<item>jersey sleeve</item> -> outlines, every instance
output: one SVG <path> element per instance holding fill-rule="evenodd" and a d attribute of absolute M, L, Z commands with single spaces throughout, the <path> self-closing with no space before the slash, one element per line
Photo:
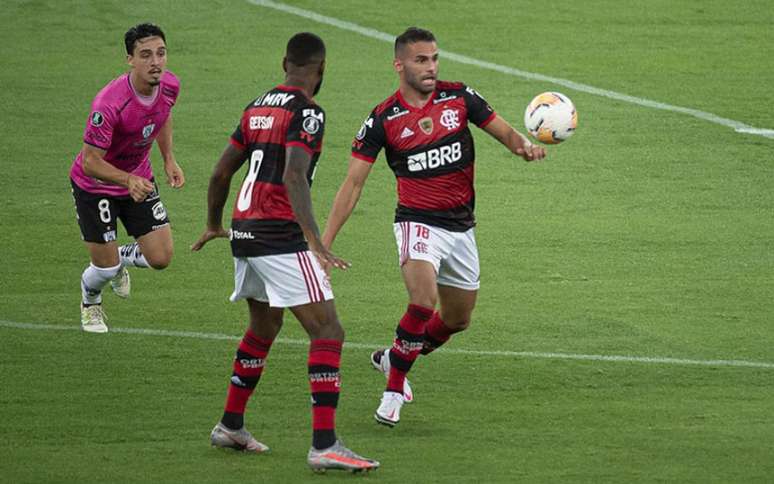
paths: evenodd
<path fill-rule="evenodd" d="M 386 139 L 383 125 L 380 118 L 374 109 L 364 122 L 354 139 L 352 145 L 352 156 L 367 162 L 372 163 L 376 160 L 379 152 L 385 145 Z"/>
<path fill-rule="evenodd" d="M 108 103 L 103 102 L 99 97 L 92 102 L 92 108 L 84 132 L 83 141 L 88 144 L 103 150 L 107 150 L 111 146 L 114 129 L 118 121 L 119 116 L 115 108 Z"/>
<path fill-rule="evenodd" d="M 470 87 L 466 86 L 463 94 L 468 112 L 468 119 L 480 128 L 484 128 L 488 124 L 495 118 L 496 114 L 492 108 L 482 96 L 477 91 Z"/>
<path fill-rule="evenodd" d="M 176 75 L 169 71 L 163 73 L 162 82 L 162 95 L 164 96 L 167 103 L 170 107 L 175 105 L 180 91 L 180 82 Z"/>
<path fill-rule="evenodd" d="M 324 131 L 324 125 L 325 115 L 323 110 L 319 106 L 313 105 L 306 105 L 294 111 L 287 130 L 285 140 L 286 147 L 295 146 L 302 148 L 310 154 L 321 151 Z"/>

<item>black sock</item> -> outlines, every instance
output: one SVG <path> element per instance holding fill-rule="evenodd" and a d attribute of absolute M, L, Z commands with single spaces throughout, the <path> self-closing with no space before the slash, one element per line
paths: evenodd
<path fill-rule="evenodd" d="M 241 414 L 230 412 L 224 412 L 221 422 L 223 425 L 232 430 L 237 430 L 241 429 L 244 425 L 244 418 L 243 414 Z"/>
<path fill-rule="evenodd" d="M 336 441 L 336 437 L 335 430 L 313 430 L 313 447 L 318 450 L 325 449 L 331 447 Z"/>

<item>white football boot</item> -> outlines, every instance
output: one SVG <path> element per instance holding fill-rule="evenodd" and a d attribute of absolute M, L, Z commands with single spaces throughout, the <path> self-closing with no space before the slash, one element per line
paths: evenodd
<path fill-rule="evenodd" d="M 117 296 L 125 299 L 129 297 L 131 289 L 131 282 L 130 277 L 128 271 L 125 267 L 121 267 L 117 275 L 110 281 L 111 287 L 113 291 Z"/>
<path fill-rule="evenodd" d="M 390 348 L 385 349 L 381 349 L 373 352 L 370 357 L 372 366 L 377 370 L 382 372 L 385 376 L 385 378 L 389 378 L 389 374 L 391 366 L 390 363 L 389 354 Z M 407 378 L 404 381 L 403 397 L 405 403 L 413 403 L 414 399 L 413 391 Z"/>
<path fill-rule="evenodd" d="M 344 446 L 342 442 L 337 440 L 330 448 L 317 450 L 312 446 L 308 452 L 307 461 L 308 465 L 316 472 L 323 473 L 329 469 L 346 470 L 354 473 L 359 472 L 366 472 L 377 469 L 380 465 L 378 461 L 362 457 Z"/>
<path fill-rule="evenodd" d="M 238 430 L 231 430 L 220 422 L 213 428 L 210 436 L 211 444 L 216 447 L 227 448 L 231 448 L 248 452 L 261 453 L 268 451 L 269 447 L 258 441 L 246 430 L 244 426 Z"/>
<path fill-rule="evenodd" d="M 102 308 L 101 304 L 97 304 L 86 307 L 81 306 L 81 322 L 83 331 L 93 333 L 108 333 L 108 328 L 105 323 L 106 317 Z"/>
<path fill-rule="evenodd" d="M 400 421 L 400 412 L 401 408 L 404 403 L 404 397 L 400 393 L 385 391 L 382 397 L 381 402 L 374 415 L 374 417 L 378 423 L 391 427 L 393 427 Z"/>

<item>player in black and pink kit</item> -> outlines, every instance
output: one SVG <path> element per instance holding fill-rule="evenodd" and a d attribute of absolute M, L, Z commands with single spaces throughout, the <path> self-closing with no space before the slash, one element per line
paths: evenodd
<path fill-rule="evenodd" d="M 213 238 L 230 237 L 235 266 L 235 289 L 230 300 L 246 299 L 250 315 L 249 326 L 237 350 L 222 420 L 211 431 L 211 444 L 220 447 L 231 447 L 258 453 L 268 450 L 243 427 L 245 407 L 261 376 L 270 349 L 282 326 L 284 309 L 289 308 L 307 332 L 311 340 L 308 359 L 308 375 L 311 388 L 313 439 L 306 461 L 313 470 L 337 469 L 368 471 L 379 467 L 379 462 L 361 457 L 344 446 L 336 437 L 335 420 L 340 384 L 339 368 L 344 332 L 337 317 L 327 271 L 331 267 L 346 269 L 348 264 L 331 253 L 322 243 L 312 209 L 310 187 L 322 147 L 326 113 L 313 100 L 321 85 L 325 64 L 325 45 L 317 35 L 299 32 L 289 40 L 283 65 L 286 73 L 285 82 L 260 96 L 248 105 L 213 173 L 209 184 L 207 229 L 191 249 L 198 251 Z M 222 227 L 222 215 L 232 177 L 246 161 L 248 169 L 233 209 L 231 230 L 227 233 Z"/>
<path fill-rule="evenodd" d="M 81 321 L 84 332 L 103 333 L 108 331 L 102 306 L 102 290 L 109 281 L 116 295 L 126 299 L 130 292 L 130 278 L 126 267 L 164 269 L 170 264 L 173 254 L 173 242 L 169 219 L 155 182 L 150 157 L 152 145 L 156 141 L 164 162 L 163 166 L 169 185 L 174 188 L 181 188 L 185 182 L 183 171 L 177 163 L 173 150 L 173 125 L 171 113 L 179 95 L 180 83 L 175 75 L 166 70 L 167 50 L 164 33 L 157 25 L 145 23 L 130 28 L 125 34 L 124 39 L 130 71 L 111 81 L 94 98 L 83 138 L 83 145 L 71 166 L 70 180 L 82 237 L 90 257 L 90 264 L 81 275 Z M 137 240 L 133 243 L 118 246 L 117 241 L 119 219 L 129 234 Z"/>
<path fill-rule="evenodd" d="M 371 356 L 372 365 L 387 375 L 387 385 L 375 415 L 378 423 L 393 426 L 399 421 L 402 405 L 413 400 L 413 394 L 405 377 L 419 354 L 427 355 L 447 341 L 451 335 L 469 327 L 479 287 L 479 263 L 474 231 L 474 169 L 475 155 L 473 139 L 468 124 L 472 123 L 489 133 L 515 154 L 528 161 L 544 159 L 545 151 L 533 145 L 497 114 L 475 90 L 461 83 L 437 81 L 438 50 L 433 33 L 412 26 L 396 39 L 394 67 L 400 78 L 399 89 L 372 111 L 355 137 L 348 174 L 336 196 L 323 237 L 324 244 L 330 248 L 337 234 L 354 209 L 378 153 L 384 148 L 387 162 L 397 178 L 398 200 L 394 228 L 403 278 L 409 294 L 409 305 L 396 330 L 396 336 L 391 348 L 374 352 Z"/>

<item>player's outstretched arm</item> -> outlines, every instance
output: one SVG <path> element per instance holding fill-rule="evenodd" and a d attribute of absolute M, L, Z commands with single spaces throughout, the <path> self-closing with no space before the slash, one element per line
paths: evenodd
<path fill-rule="evenodd" d="M 104 160 L 106 151 L 91 145 L 84 143 L 82 150 L 83 155 L 82 162 L 83 171 L 86 175 L 117 185 L 125 187 L 129 190 L 129 194 L 135 202 L 142 202 L 154 189 L 153 185 L 149 180 L 129 173 L 118 168 Z"/>
<path fill-rule="evenodd" d="M 191 250 L 198 251 L 209 241 L 216 238 L 228 238 L 228 232 L 223 228 L 222 221 L 223 209 L 228 196 L 231 180 L 234 174 L 238 171 L 245 159 L 245 152 L 229 143 L 217 163 L 209 182 L 207 201 L 208 208 L 206 229 L 197 241 L 191 246 Z"/>
<path fill-rule="evenodd" d="M 172 188 L 181 188 L 185 183 L 185 179 L 183 171 L 177 163 L 173 151 L 173 126 L 172 115 L 170 114 L 167 121 L 159 132 L 157 139 L 158 146 L 164 161 L 164 168 L 168 183 Z"/>
<path fill-rule="evenodd" d="M 506 121 L 498 115 L 492 121 L 483 128 L 488 133 L 504 145 L 513 153 L 521 157 L 526 161 L 542 160 L 546 154 L 544 148 L 533 144 L 523 135 L 517 131 Z"/>
<path fill-rule="evenodd" d="M 283 181 L 297 222 L 301 228 L 309 245 L 309 249 L 313 252 L 322 266 L 326 271 L 331 267 L 346 270 L 350 264 L 331 253 L 323 244 L 320 238 L 319 229 L 314 216 L 311 197 L 311 193 L 307 177 L 311 160 L 311 154 L 297 146 L 289 146 L 286 151 L 286 160 Z"/>
<path fill-rule="evenodd" d="M 329 249 L 332 245 L 334 240 L 339 231 L 348 219 L 358 202 L 362 192 L 363 187 L 372 168 L 372 164 L 354 157 L 351 157 L 347 175 L 336 195 L 330 212 L 322 239 L 323 244 Z"/>

